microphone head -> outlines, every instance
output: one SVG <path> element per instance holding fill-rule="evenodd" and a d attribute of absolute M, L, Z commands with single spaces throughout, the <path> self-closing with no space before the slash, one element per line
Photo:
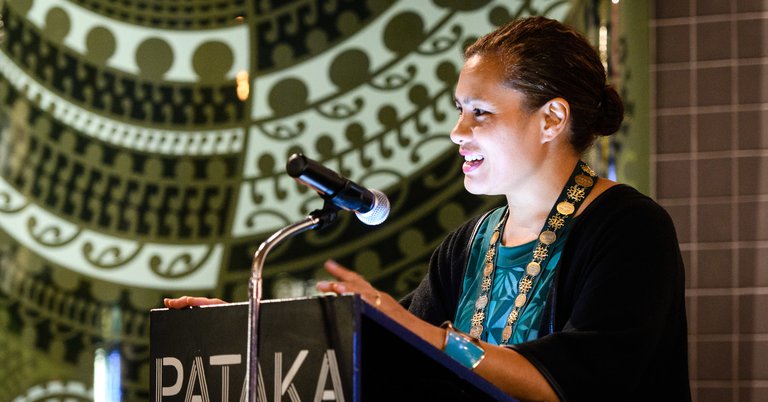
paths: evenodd
<path fill-rule="evenodd" d="M 388 216 L 390 208 L 390 204 L 388 199 L 385 194 L 378 190 L 372 189 L 369 190 L 374 197 L 374 203 L 372 208 L 368 211 L 364 213 L 356 212 L 356 215 L 361 222 L 367 225 L 378 225 L 384 222 Z"/>

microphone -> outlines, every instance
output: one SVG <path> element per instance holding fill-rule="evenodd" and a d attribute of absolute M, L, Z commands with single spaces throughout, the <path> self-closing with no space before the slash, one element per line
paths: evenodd
<path fill-rule="evenodd" d="M 390 206 L 388 198 L 380 191 L 363 187 L 299 153 L 290 156 L 286 165 L 287 173 L 292 177 L 315 190 L 338 207 L 355 212 L 360 221 L 368 225 L 378 225 L 385 221 L 388 216 Z"/>

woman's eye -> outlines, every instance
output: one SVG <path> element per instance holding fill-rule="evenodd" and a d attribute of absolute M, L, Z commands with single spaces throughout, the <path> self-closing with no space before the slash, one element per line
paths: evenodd
<path fill-rule="evenodd" d="M 475 108 L 474 110 L 473 108 L 473 114 L 477 117 L 483 116 L 483 115 L 487 114 L 487 111 L 480 109 Z"/>

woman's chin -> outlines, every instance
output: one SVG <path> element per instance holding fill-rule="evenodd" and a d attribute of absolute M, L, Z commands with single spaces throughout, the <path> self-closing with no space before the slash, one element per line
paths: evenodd
<path fill-rule="evenodd" d="M 464 186 L 467 191 L 471 194 L 478 195 L 482 195 L 487 194 L 486 190 L 481 184 L 469 177 L 465 175 L 464 182 Z"/>

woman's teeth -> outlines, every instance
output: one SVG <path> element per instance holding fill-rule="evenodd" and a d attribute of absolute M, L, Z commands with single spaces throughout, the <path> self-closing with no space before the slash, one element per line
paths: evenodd
<path fill-rule="evenodd" d="M 479 161 L 484 159 L 483 156 L 479 155 L 465 155 L 464 158 L 466 162 L 470 162 Z"/>
<path fill-rule="evenodd" d="M 484 161 L 484 157 L 482 155 L 474 154 L 469 154 L 464 156 L 465 161 L 462 167 L 463 173 L 467 174 L 473 171 L 478 168 L 482 165 Z"/>

